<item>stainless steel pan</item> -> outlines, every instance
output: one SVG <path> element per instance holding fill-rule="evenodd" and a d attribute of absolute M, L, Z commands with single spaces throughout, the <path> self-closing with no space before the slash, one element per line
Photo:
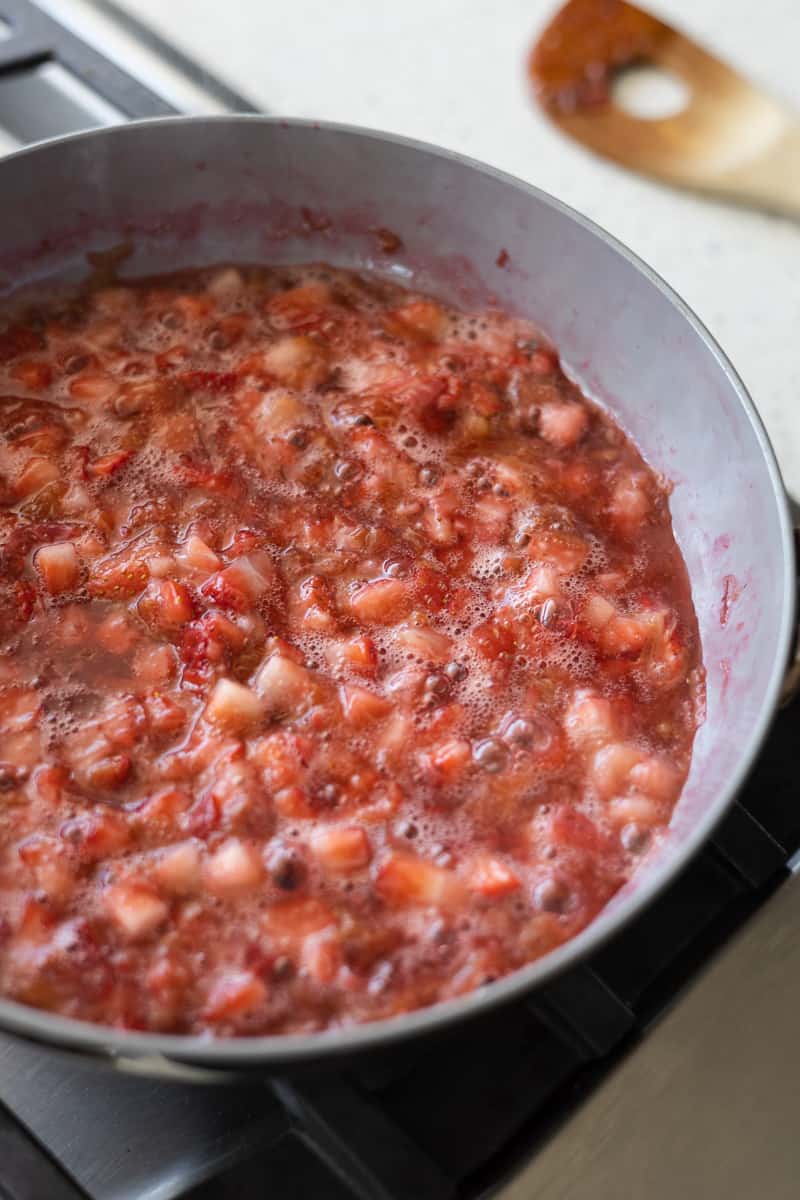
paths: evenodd
<path fill-rule="evenodd" d="M 697 737 L 691 772 L 662 850 L 584 933 L 540 961 L 467 997 L 388 1021 L 319 1035 L 217 1040 L 120 1032 L 71 1021 L 0 1000 L 0 1025 L 15 1034 L 148 1069 L 284 1069 L 386 1047 L 434 1031 L 528 992 L 592 952 L 678 874 L 728 808 L 760 748 L 779 700 L 793 640 L 796 578 L 790 515 L 775 458 L 753 404 L 728 361 L 689 309 L 653 272 L 593 224 L 533 187 L 470 160 L 404 139 L 340 126 L 249 117 L 157 120 L 77 135 L 24 150 L 0 162 L 0 288 L 9 291 L 30 280 L 76 276 L 85 271 L 85 254 L 129 239 L 136 248 L 124 271 L 139 274 L 217 261 L 281 261 L 321 259 L 343 266 L 387 272 L 459 305 L 483 306 L 496 301 L 533 319 L 553 338 L 570 370 L 630 431 L 652 465 L 675 483 L 670 508 L 691 578 L 708 676 L 708 716 Z M 725 577 L 734 575 L 741 593 L 727 622 L 720 618 Z M 390 229 L 402 239 L 402 248 L 387 256 L 377 229 Z"/>

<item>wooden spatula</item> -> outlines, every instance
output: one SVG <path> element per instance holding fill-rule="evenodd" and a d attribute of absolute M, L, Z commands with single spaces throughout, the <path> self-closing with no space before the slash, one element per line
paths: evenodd
<path fill-rule="evenodd" d="M 800 217 L 800 118 L 680 32 L 625 0 L 569 0 L 550 22 L 531 52 L 528 69 L 540 104 L 561 129 L 587 147 L 630 168 L 671 184 L 787 215 Z M 690 90 L 686 106 L 675 115 L 646 120 L 622 110 L 612 99 L 612 85 L 618 72 L 639 63 L 659 67 L 680 78 Z"/>

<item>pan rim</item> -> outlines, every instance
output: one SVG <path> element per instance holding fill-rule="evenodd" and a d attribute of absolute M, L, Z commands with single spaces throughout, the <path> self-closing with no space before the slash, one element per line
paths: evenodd
<path fill-rule="evenodd" d="M 740 750 L 737 767 L 706 812 L 673 853 L 655 868 L 641 888 L 608 916 L 607 909 L 570 941 L 531 963 L 475 992 L 393 1017 L 315 1033 L 218 1038 L 207 1035 L 158 1034 L 116 1029 L 53 1014 L 0 997 L 0 1026 L 9 1033 L 43 1044 L 58 1043 L 62 1048 L 117 1059 L 119 1065 L 136 1061 L 155 1070 L 181 1064 L 238 1070 L 288 1066 L 306 1059 L 330 1060 L 388 1046 L 449 1027 L 522 997 L 579 963 L 620 932 L 680 874 L 724 816 L 746 778 L 765 739 L 778 704 L 795 625 L 796 564 L 789 505 L 775 453 L 758 411 L 736 370 L 701 320 L 669 285 L 635 253 L 593 221 L 536 186 L 474 158 L 416 139 L 352 124 L 251 114 L 217 114 L 205 116 L 172 116 L 155 118 L 70 134 L 17 150 L 0 160 L 0 170 L 22 158 L 48 152 L 51 147 L 74 142 L 90 143 L 167 125 L 259 124 L 343 134 L 405 148 L 467 167 L 527 195 L 597 237 L 639 273 L 677 309 L 715 361 L 748 418 L 761 451 L 773 491 L 783 551 L 783 578 L 780 583 L 782 617 L 775 641 L 774 658 L 762 708 Z"/>

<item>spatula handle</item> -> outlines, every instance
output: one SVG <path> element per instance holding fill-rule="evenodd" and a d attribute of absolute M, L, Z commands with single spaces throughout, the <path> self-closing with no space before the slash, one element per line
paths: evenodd
<path fill-rule="evenodd" d="M 722 197 L 784 215 L 800 219 L 800 122 L 788 118 L 782 128 L 778 130 L 773 141 L 740 164 L 717 176 L 711 189 Z"/>

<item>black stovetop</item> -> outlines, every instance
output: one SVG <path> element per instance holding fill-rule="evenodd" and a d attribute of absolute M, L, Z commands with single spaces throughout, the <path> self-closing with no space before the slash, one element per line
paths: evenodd
<path fill-rule="evenodd" d="M 639 1040 L 698 970 L 788 876 L 788 863 L 800 844 L 800 815 L 793 764 L 797 727 L 797 706 L 779 715 L 764 751 L 738 801 L 712 840 L 677 881 L 645 913 L 587 963 L 557 979 L 530 999 L 470 1023 L 440 1039 L 381 1059 L 371 1058 L 361 1069 L 224 1086 L 170 1084 L 103 1074 L 9 1039 L 0 1039 L 0 1200 L 171 1200 L 264 1200 L 455 1200 L 488 1195 L 559 1128 L 592 1089 Z M 25 0 L 5 0 L 2 11 L 11 33 L 0 45 L 0 123 L 18 142 L 85 127 L 97 117 L 73 99 L 54 102 L 54 93 L 41 85 L 41 66 L 58 63 L 124 118 L 169 114 L 176 109 Z M 248 110 L 250 104 L 170 48 L 162 48 L 172 65 L 192 75 L 231 110 Z"/>

